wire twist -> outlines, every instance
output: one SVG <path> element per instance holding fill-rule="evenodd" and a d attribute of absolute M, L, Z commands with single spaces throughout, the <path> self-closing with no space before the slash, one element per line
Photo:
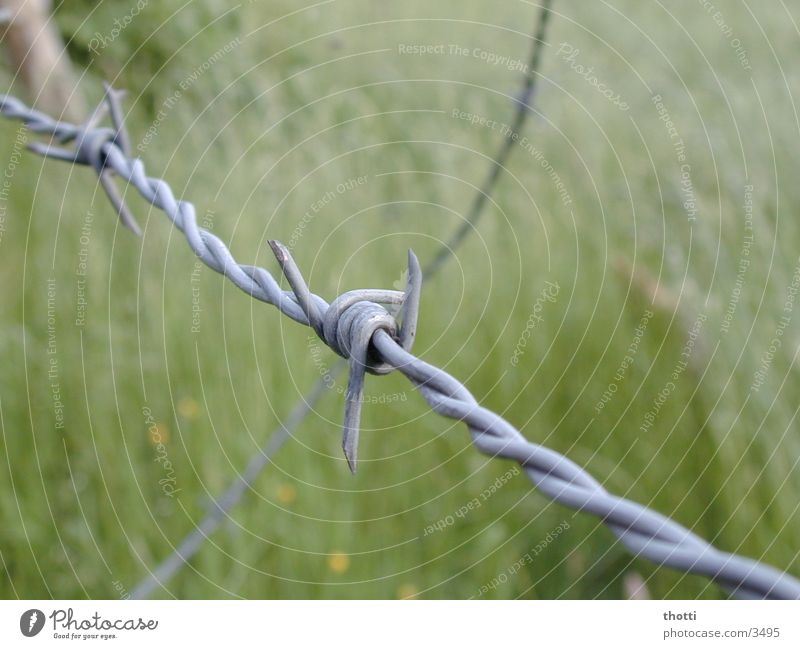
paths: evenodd
<path fill-rule="evenodd" d="M 748 598 L 800 599 L 800 580 L 760 562 L 717 549 L 675 521 L 636 502 L 610 494 L 594 477 L 560 453 L 529 441 L 504 418 L 481 406 L 463 384 L 446 372 L 419 359 L 410 352 L 415 334 L 422 274 L 415 256 L 409 252 L 409 281 L 405 292 L 374 289 L 347 292 L 330 304 L 310 291 L 287 249 L 278 242 L 269 242 L 292 289 L 284 292 L 271 274 L 263 268 L 238 264 L 220 238 L 198 226 L 193 204 L 175 198 L 167 182 L 146 176 L 142 160 L 129 158 L 127 136 L 121 123 L 118 93 L 107 88 L 106 98 L 114 129 L 96 127 L 101 109 L 83 126 L 61 123 L 7 95 L 0 95 L 0 112 L 7 117 L 23 121 L 34 133 L 49 135 L 61 143 L 76 141 L 74 151 L 35 143 L 31 149 L 42 155 L 92 167 L 101 179 L 113 172 L 135 187 L 148 202 L 164 211 L 202 261 L 256 299 L 275 305 L 284 315 L 313 328 L 324 342 L 351 363 L 346 403 L 343 446 L 352 471 L 355 467 L 361 395 L 366 372 L 382 374 L 396 369 L 409 379 L 436 413 L 466 423 L 476 447 L 487 455 L 518 461 L 538 489 L 560 504 L 599 517 L 633 555 L 683 571 L 707 576 L 735 595 Z M 124 204 L 104 185 L 123 222 L 131 218 Z M 394 317 L 380 304 L 402 304 L 402 325 L 398 325 Z"/>

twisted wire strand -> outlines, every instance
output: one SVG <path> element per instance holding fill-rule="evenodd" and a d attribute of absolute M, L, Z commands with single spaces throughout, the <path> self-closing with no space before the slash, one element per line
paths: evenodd
<path fill-rule="evenodd" d="M 378 332 L 372 341 L 383 360 L 405 375 L 417 388 L 434 411 L 446 417 L 463 421 L 468 427 L 475 445 L 485 454 L 517 461 L 522 466 L 533 483 L 544 493 L 557 502 L 578 511 L 598 516 L 635 556 L 645 558 L 658 564 L 709 577 L 738 596 L 746 598 L 800 599 L 800 581 L 782 571 L 753 560 L 719 550 L 671 519 L 636 502 L 612 495 L 595 479 L 579 466 L 556 451 L 529 441 L 512 425 L 494 412 L 480 406 L 475 398 L 462 383 L 444 371 L 421 360 L 401 348 L 382 332 Z"/>
<path fill-rule="evenodd" d="M 308 325 L 309 321 L 292 291 L 283 291 L 270 273 L 263 268 L 238 264 L 221 238 L 198 226 L 194 204 L 187 201 L 176 200 L 169 185 L 164 180 L 146 176 L 143 162 L 137 158 L 129 158 L 118 145 L 116 132 L 108 128 L 88 128 L 57 121 L 41 112 L 27 107 L 21 100 L 8 95 L 0 95 L 0 113 L 9 118 L 22 121 L 34 133 L 50 136 L 62 143 L 76 141 L 76 149 L 72 162 L 93 167 L 97 173 L 110 169 L 137 189 L 145 200 L 163 211 L 184 236 L 197 257 L 212 270 L 224 275 L 242 290 L 254 298 L 276 306 L 281 312 L 300 323 Z M 326 313 L 329 304 L 319 296 L 310 295 L 320 312 Z M 48 156 L 46 149 L 41 148 L 34 151 Z"/>
<path fill-rule="evenodd" d="M 582 468 L 558 452 L 526 440 L 519 431 L 499 415 L 482 407 L 463 384 L 446 372 L 419 359 L 400 343 L 389 313 L 368 298 L 383 295 L 389 303 L 404 297 L 397 291 L 370 290 L 344 310 L 335 309 L 335 320 L 323 323 L 329 314 L 329 303 L 313 293 L 295 275 L 291 291 L 283 291 L 266 268 L 238 264 L 221 239 L 197 225 L 194 205 L 184 200 L 176 200 L 166 181 L 146 176 L 142 160 L 129 158 L 120 147 L 119 130 L 64 124 L 30 108 L 14 97 L 0 94 L 0 114 L 23 121 L 33 132 L 50 135 L 62 142 L 75 141 L 76 147 L 72 154 L 39 148 L 34 151 L 79 164 L 92 166 L 99 175 L 111 169 L 134 186 L 147 201 L 164 211 L 202 261 L 254 298 L 275 305 L 284 315 L 313 328 L 334 351 L 352 360 L 353 345 L 361 345 L 366 336 L 373 363 L 382 364 L 403 373 L 437 414 L 465 422 L 478 449 L 487 455 L 518 461 L 534 484 L 551 499 L 570 508 L 599 517 L 633 555 L 683 571 L 706 576 L 741 598 L 800 599 L 800 580 L 766 564 L 717 549 L 675 521 L 636 502 L 612 495 Z M 377 312 L 381 322 L 377 327 L 372 319 Z M 325 333 L 331 325 L 335 336 Z"/>

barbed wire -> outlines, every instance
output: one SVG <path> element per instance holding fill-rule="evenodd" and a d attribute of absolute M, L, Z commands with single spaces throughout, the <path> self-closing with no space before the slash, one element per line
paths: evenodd
<path fill-rule="evenodd" d="M 136 585 L 130 594 L 132 599 L 149 598 L 159 586 L 163 586 L 183 568 L 217 529 L 255 481 L 269 465 L 272 458 L 311 412 L 323 394 L 329 380 L 343 371 L 346 364 L 342 358 L 324 376 L 319 378 L 308 392 L 301 396 L 285 420 L 268 438 L 265 444 L 252 455 L 243 474 L 237 476 L 219 497 L 213 500 L 204 517 L 157 566 Z M 424 280 L 433 279 L 455 255 L 457 249 L 470 233 L 475 231 L 478 223 L 514 148 L 515 136 L 521 133 L 532 111 L 538 77 L 553 0 L 544 0 L 539 9 L 536 25 L 531 36 L 529 63 L 524 70 L 521 88 L 514 98 L 515 108 L 512 126 L 492 159 L 483 183 L 476 191 L 463 221 L 446 241 L 441 243 L 436 253 L 422 270 Z"/>
<path fill-rule="evenodd" d="M 516 428 L 499 415 L 481 406 L 460 380 L 411 354 L 416 327 L 422 274 L 414 254 L 409 250 L 408 284 L 404 292 L 381 289 L 364 289 L 346 292 L 330 303 L 311 292 L 287 248 L 275 240 L 269 243 L 292 290 L 284 291 L 265 268 L 239 264 L 220 238 L 198 226 L 194 206 L 188 201 L 176 199 L 165 180 L 146 176 L 143 161 L 130 157 L 129 141 L 120 117 L 119 93 L 107 87 L 106 100 L 114 129 L 96 126 L 105 110 L 99 110 L 82 126 L 59 122 L 10 96 L 0 94 L 0 114 L 24 122 L 32 132 L 50 136 L 61 145 L 74 142 L 74 149 L 34 142 L 29 148 L 42 155 L 94 168 L 124 222 L 135 231 L 135 222 L 109 180 L 114 173 L 138 191 L 146 201 L 165 212 L 200 260 L 254 298 L 273 305 L 290 318 L 313 329 L 332 350 L 348 360 L 350 368 L 345 407 L 343 446 L 351 471 L 356 469 L 360 410 L 365 373 L 382 374 L 397 370 L 407 377 L 437 414 L 466 423 L 476 448 L 490 456 L 518 461 L 537 488 L 559 504 L 599 517 L 634 556 L 648 559 L 656 564 L 706 576 L 739 597 L 800 599 L 800 580 L 763 563 L 719 550 L 675 521 L 639 503 L 610 494 L 597 480 L 561 453 L 527 440 Z M 384 306 L 390 304 L 401 304 L 399 322 Z"/>
<path fill-rule="evenodd" d="M 165 212 L 200 260 L 254 298 L 272 304 L 291 319 L 311 327 L 330 348 L 350 361 L 350 376 L 347 388 L 343 444 L 351 469 L 355 470 L 359 414 L 365 373 L 383 374 L 397 369 L 415 385 L 434 412 L 466 423 L 477 448 L 488 455 L 519 461 L 534 484 L 553 500 L 573 509 L 598 516 L 635 556 L 691 573 L 705 575 L 737 595 L 752 598 L 800 598 L 800 581 L 768 565 L 717 549 L 676 522 L 636 502 L 610 494 L 582 468 L 558 452 L 526 440 L 519 431 L 499 415 L 479 405 L 467 388 L 450 374 L 414 356 L 410 351 L 414 339 L 421 275 L 415 256 L 409 251 L 409 280 L 406 292 L 371 288 L 346 292 L 330 304 L 310 291 L 289 251 L 277 241 L 270 242 L 292 290 L 282 291 L 274 277 L 264 268 L 238 264 L 222 239 L 198 226 L 194 206 L 186 200 L 176 200 L 166 181 L 146 176 L 142 160 L 132 159 L 120 144 L 126 140 L 123 129 L 111 110 L 116 129 L 100 128 L 91 123 L 81 126 L 62 123 L 26 106 L 15 97 L 0 94 L 0 112 L 7 117 L 23 121 L 34 133 L 49 134 L 62 143 L 75 142 L 74 150 L 35 144 L 30 147 L 42 155 L 92 167 L 99 176 L 112 171 L 138 190 L 145 200 Z M 402 304 L 402 325 L 384 308 L 384 304 Z M 107 98 L 112 106 L 119 97 L 109 90 Z"/>

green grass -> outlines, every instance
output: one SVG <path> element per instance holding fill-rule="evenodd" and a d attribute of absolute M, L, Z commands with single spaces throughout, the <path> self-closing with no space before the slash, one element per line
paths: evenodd
<path fill-rule="evenodd" d="M 729 551 L 738 551 L 800 574 L 798 375 L 796 367 L 800 314 L 794 313 L 759 391 L 750 387 L 774 336 L 798 259 L 800 186 L 796 181 L 798 71 L 785 54 L 796 49 L 800 16 L 778 6 L 724 6 L 724 19 L 746 48 L 753 71 L 744 70 L 726 36 L 696 2 L 666 9 L 629 1 L 606 6 L 556 2 L 534 115 L 524 131 L 562 180 L 572 202 L 566 206 L 546 169 L 520 146 L 479 226 L 440 275 L 424 285 L 416 353 L 464 380 L 482 404 L 503 414 L 531 440 L 546 444 L 584 465 L 610 490 L 648 504 Z M 129 203 L 146 230 L 142 242 L 119 227 L 92 173 L 23 154 L 11 181 L 0 247 L 4 303 L 0 316 L 2 462 L 0 466 L 0 593 L 5 597 L 115 597 L 131 587 L 183 537 L 318 376 L 306 330 L 242 294 L 206 268 L 193 284 L 194 255 L 163 215 L 132 196 Z M 525 60 L 537 8 L 523 3 L 338 2 L 298 12 L 293 2 L 248 2 L 219 19 L 229 4 L 207 0 L 179 10 L 153 3 L 93 59 L 85 50 L 94 32 L 107 33 L 128 8 L 112 3 L 63 3 L 56 13 L 75 61 L 87 70 L 82 87 L 97 99 L 103 77 L 128 90 L 128 124 L 135 143 L 141 143 L 164 101 L 214 53 L 237 37 L 241 42 L 197 77 L 165 116 L 142 156 L 150 171 L 193 202 L 240 260 L 278 271 L 266 239 L 289 240 L 309 206 L 346 179 L 366 175 L 366 183 L 334 197 L 306 227 L 293 250 L 313 290 L 329 299 L 352 287 L 391 287 L 401 276 L 409 246 L 425 261 L 458 224 L 501 139 L 499 132 L 451 117 L 455 108 L 510 123 L 519 73 L 471 56 L 398 54 L 399 43 L 458 44 Z M 709 582 L 633 560 L 599 522 L 550 503 L 520 474 L 455 524 L 425 536 L 425 529 L 461 509 L 512 466 L 477 454 L 464 427 L 433 415 L 399 375 L 369 378 L 370 395 L 400 395 L 394 404 L 365 404 L 359 474 L 351 477 L 340 453 L 341 394 L 328 394 L 219 531 L 162 596 L 274 598 L 472 597 L 567 520 L 570 528 L 485 597 L 621 597 L 626 574 L 641 573 L 653 597 L 724 597 Z M 685 145 L 698 212 L 693 224 L 686 217 L 675 149 L 651 99 L 660 93 Z M 744 234 L 745 185 L 753 185 L 753 237 L 748 266 L 728 332 L 721 329 L 736 284 Z M 674 370 L 698 314 L 707 316 L 693 354 L 648 431 L 640 428 Z M 628 112 L 611 105 L 557 53 L 563 41 L 580 50 L 576 60 L 625 98 Z M 144 407 L 158 423 L 179 491 L 172 499 L 164 494 Z M 556 303 L 546 303 L 517 366 L 509 361 L 546 281 L 560 284 Z M 655 313 L 622 380 L 614 379 L 645 310 Z M 65 427 L 57 429 L 48 371 L 55 357 Z M 3 122 L 1 167 L 14 153 L 16 124 Z M 54 354 L 48 354 L 48 278 L 54 278 Z M 192 333 L 192 287 L 199 289 L 200 328 Z M 612 381 L 618 390 L 599 415 L 594 406 Z M 78 290 L 86 291 L 85 324 L 76 327 Z M 88 250 L 85 287 L 77 274 L 82 248 Z M 88 212 L 93 215 L 87 240 L 80 240 Z M 7 73 L 5 87 L 23 93 Z"/>

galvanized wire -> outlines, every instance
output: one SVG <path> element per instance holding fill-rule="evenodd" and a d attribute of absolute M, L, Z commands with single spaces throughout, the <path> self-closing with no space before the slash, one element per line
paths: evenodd
<path fill-rule="evenodd" d="M 344 368 L 344 362 L 341 358 L 331 369 L 327 376 L 321 377 L 296 404 L 283 425 L 273 432 L 264 446 L 253 454 L 244 473 L 236 477 L 220 498 L 214 500 L 204 518 L 152 571 L 139 582 L 131 592 L 131 599 L 149 598 L 159 586 L 163 586 L 182 569 L 216 530 L 267 466 L 272 458 L 312 410 L 331 376 L 339 374 Z M 522 132 L 533 108 L 535 93 L 553 0 L 544 0 L 539 10 L 530 50 L 529 62 L 524 71 L 521 87 L 516 97 L 513 124 L 491 162 L 484 181 L 474 195 L 464 220 L 447 240 L 441 243 L 436 253 L 422 270 L 422 277 L 428 281 L 438 274 L 449 260 L 453 258 L 458 247 L 476 227 L 514 148 L 515 136 Z"/>
<path fill-rule="evenodd" d="M 485 206 L 503 170 L 530 113 L 534 110 L 533 106 L 546 35 L 551 16 L 552 0 L 545 0 L 541 6 L 528 62 L 524 72 L 522 85 L 515 99 L 517 106 L 512 124 L 490 166 L 489 171 L 480 189 L 475 194 L 469 209 L 464 220 L 433 258 L 423 269 L 423 275 L 426 279 L 435 274 L 452 255 L 455 250 L 475 227 L 483 212 Z"/>
<path fill-rule="evenodd" d="M 50 135 L 62 143 L 75 142 L 74 150 L 38 146 L 33 150 L 48 156 L 91 167 L 100 175 L 114 172 L 138 190 L 147 201 L 164 211 L 184 236 L 199 259 L 253 297 L 273 305 L 290 318 L 312 327 L 328 346 L 350 361 L 352 378 L 368 370 L 378 374 L 397 369 L 415 385 L 434 412 L 466 423 L 477 448 L 488 455 L 518 461 L 536 486 L 553 500 L 573 509 L 598 516 L 635 556 L 691 573 L 705 575 L 739 597 L 800 599 L 800 581 L 768 565 L 717 549 L 676 522 L 636 502 L 612 495 L 583 469 L 558 452 L 526 440 L 518 430 L 499 415 L 481 406 L 462 383 L 442 370 L 419 359 L 410 352 L 409 322 L 398 325 L 393 315 L 378 303 L 406 303 L 414 291 L 365 290 L 347 293 L 331 303 L 310 292 L 287 250 L 276 244 L 276 253 L 293 290 L 284 292 L 266 268 L 238 264 L 222 239 L 198 226 L 193 204 L 175 198 L 166 181 L 146 176 L 142 160 L 131 158 L 121 143 L 126 140 L 119 122 L 115 129 L 101 128 L 90 122 L 83 126 L 60 123 L 8 95 L 0 95 L 0 112 L 7 117 L 23 121 L 33 132 Z M 360 404 L 360 394 L 348 394 L 348 399 Z"/>

